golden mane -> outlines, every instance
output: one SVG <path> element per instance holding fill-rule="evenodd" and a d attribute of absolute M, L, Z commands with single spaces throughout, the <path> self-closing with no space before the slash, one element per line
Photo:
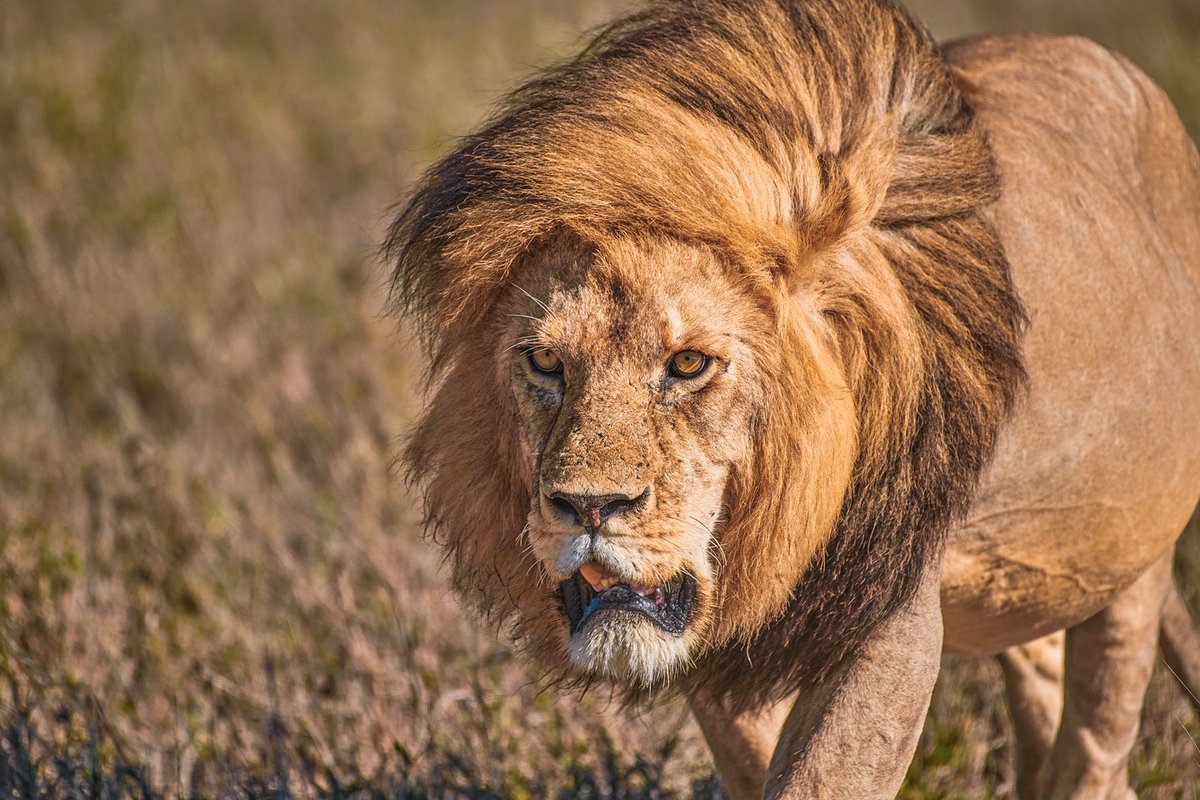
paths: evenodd
<path fill-rule="evenodd" d="M 606 29 L 576 59 L 548 71 L 511 95 L 496 117 L 430 170 L 393 224 L 386 242 L 396 304 L 414 323 L 427 350 L 435 395 L 404 456 L 411 474 L 424 489 L 429 530 L 447 547 L 458 585 L 499 621 L 517 621 L 517 632 L 534 637 L 539 596 L 516 538 L 530 498 L 496 380 L 486 368 L 499 324 L 491 310 L 517 265 L 565 239 L 594 244 L 631 236 L 660 236 L 706 247 L 743 276 L 744 286 L 778 314 L 786 314 L 789 297 L 802 292 L 823 312 L 853 394 L 859 433 L 854 472 L 834 531 L 806 571 L 789 604 L 756 631 L 735 631 L 704 654 L 684 681 L 749 698 L 822 678 L 913 592 L 924 564 L 940 550 L 951 518 L 964 510 L 1023 377 L 1019 347 L 1023 318 L 1000 243 L 979 211 L 998 197 L 999 186 L 985 139 L 934 42 L 894 4 L 879 0 L 691 0 L 659 3 Z M 721 533 L 732 567 L 750 577 L 764 565 L 749 542 L 770 542 L 774 531 L 799 521 L 809 488 L 790 484 L 796 453 L 797 388 L 782 374 L 770 390 L 782 405 L 765 421 L 755 457 L 735 470 L 728 494 L 729 517 Z M 747 661 L 762 680 L 744 686 Z"/>

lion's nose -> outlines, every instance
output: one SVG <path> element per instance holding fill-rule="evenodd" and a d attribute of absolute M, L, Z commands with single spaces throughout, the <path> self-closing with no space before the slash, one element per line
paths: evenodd
<path fill-rule="evenodd" d="M 584 527 L 597 528 L 612 515 L 639 508 L 645 504 L 649 493 L 649 486 L 637 495 L 627 494 L 588 495 L 557 492 L 546 495 L 551 505 Z"/>

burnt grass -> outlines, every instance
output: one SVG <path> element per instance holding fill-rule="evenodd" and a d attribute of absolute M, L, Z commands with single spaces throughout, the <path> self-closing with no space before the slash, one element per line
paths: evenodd
<path fill-rule="evenodd" d="M 120 2 L 0 2 L 0 798 L 82 797 L 703 798 L 724 796 L 695 724 L 679 702 L 666 697 L 646 713 L 623 708 L 600 689 L 564 693 L 522 661 L 506 637 L 468 619 L 452 597 L 437 546 L 422 539 L 413 500 L 392 464 L 419 401 L 419 370 L 407 337 L 384 314 L 386 280 L 375 255 L 392 207 L 454 136 L 466 132 L 520 75 L 577 47 L 579 32 L 612 16 L 621 0 L 420 0 Z M 1084 33 L 1128 54 L 1166 87 L 1194 134 L 1200 129 L 1200 5 L 1182 0 L 912 1 L 939 36 L 1015 29 Z M 1013 797 L 1012 750 L 997 666 L 989 661 L 948 658 L 902 798 Z M 1139 798 L 1195 798 L 1200 781 L 1200 723 L 1167 676 L 1153 680 L 1133 763 Z M 1177 569 L 1189 603 L 1200 608 L 1200 534 L 1193 523 L 1179 550 Z"/>

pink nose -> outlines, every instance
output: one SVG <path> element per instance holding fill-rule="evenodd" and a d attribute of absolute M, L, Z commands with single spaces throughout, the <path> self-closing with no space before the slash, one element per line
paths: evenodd
<path fill-rule="evenodd" d="M 649 493 L 648 487 L 636 496 L 627 494 L 583 495 L 557 492 L 546 496 L 551 505 L 578 524 L 586 527 L 597 528 L 606 520 L 615 514 L 637 509 L 644 505 Z"/>

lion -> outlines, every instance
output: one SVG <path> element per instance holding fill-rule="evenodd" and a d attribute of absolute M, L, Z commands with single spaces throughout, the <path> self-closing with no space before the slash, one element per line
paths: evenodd
<path fill-rule="evenodd" d="M 582 683 L 606 681 L 635 702 L 669 690 L 687 697 L 733 797 L 894 798 L 915 749 L 944 650 L 1000 657 L 1018 740 L 1021 797 L 1132 798 L 1126 767 L 1162 627 L 1165 653 L 1183 680 L 1200 683 L 1200 643 L 1170 577 L 1173 548 L 1200 496 L 1200 370 L 1200 160 L 1166 95 L 1125 59 L 1083 39 L 1001 35 L 942 46 L 888 0 L 664 0 L 609 26 L 577 58 L 547 70 L 510 95 L 494 117 L 431 169 L 393 223 L 386 243 L 396 306 L 421 335 L 432 397 L 403 456 L 424 497 L 427 530 L 445 549 L 460 596 L 518 642 L 525 655 Z"/>

